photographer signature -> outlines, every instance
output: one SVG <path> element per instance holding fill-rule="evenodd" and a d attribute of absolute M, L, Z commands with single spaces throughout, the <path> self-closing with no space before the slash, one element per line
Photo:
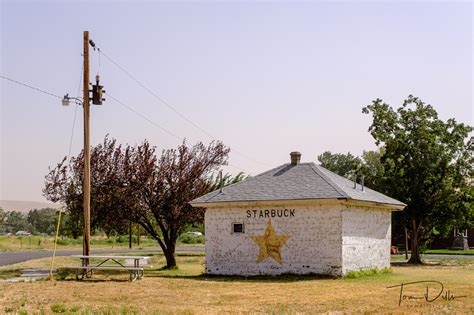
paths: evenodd
<path fill-rule="evenodd" d="M 389 288 L 400 288 L 399 301 L 399 307 L 403 301 L 414 300 L 424 300 L 427 302 L 433 302 L 440 298 L 446 301 L 453 301 L 454 299 L 458 299 L 468 297 L 466 296 L 455 296 L 450 290 L 444 291 L 444 286 L 442 282 L 431 280 L 425 281 L 419 281 L 404 283 L 397 285 L 386 287 Z M 417 284 L 423 284 L 422 289 L 423 290 L 420 295 L 412 295 L 404 294 L 404 289 L 411 286 L 412 287 Z"/>

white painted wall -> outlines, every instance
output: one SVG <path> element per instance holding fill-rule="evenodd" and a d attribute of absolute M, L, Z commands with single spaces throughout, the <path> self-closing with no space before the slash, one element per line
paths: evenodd
<path fill-rule="evenodd" d="M 388 209 L 353 205 L 338 203 L 300 205 L 293 207 L 278 205 L 226 207 L 208 208 L 205 215 L 206 241 L 206 272 L 210 274 L 231 275 L 276 275 L 285 273 L 304 274 L 313 273 L 317 274 L 342 275 L 350 271 L 374 268 L 390 267 L 391 213 Z M 257 264 L 260 247 L 249 237 L 263 235 L 267 227 L 269 219 L 277 235 L 286 235 L 290 237 L 281 248 L 282 264 L 269 257 Z M 272 209 L 294 209 L 294 216 L 286 217 L 259 217 L 259 210 L 269 210 L 270 214 Z M 245 233 L 232 234 L 232 223 L 244 223 Z M 258 212 L 254 218 L 253 210 Z M 248 217 L 248 209 L 252 215 Z"/>
<path fill-rule="evenodd" d="M 391 224 L 391 212 L 386 210 L 382 210 L 375 208 L 367 208 L 355 206 L 348 206 L 342 212 L 342 237 L 342 272 L 345 274 L 350 271 L 355 271 L 365 269 L 390 267 Z"/>
<path fill-rule="evenodd" d="M 236 207 L 208 208 L 205 215 L 206 241 L 206 272 L 210 274 L 231 275 L 275 275 L 287 273 L 300 274 L 314 273 L 319 274 L 340 275 L 342 271 L 341 265 L 342 255 L 342 211 L 344 207 L 340 204 L 296 206 L 291 207 L 276 204 L 272 206 L 256 207 Z M 249 237 L 263 235 L 270 219 L 277 235 L 286 235 L 290 237 L 281 249 L 282 265 L 270 257 L 259 263 L 256 262 L 259 254 L 259 246 Z M 253 217 L 247 218 L 247 210 L 285 209 L 295 209 L 293 217 L 278 217 L 270 218 Z M 239 234 L 232 234 L 232 222 L 245 224 L 245 233 Z"/>

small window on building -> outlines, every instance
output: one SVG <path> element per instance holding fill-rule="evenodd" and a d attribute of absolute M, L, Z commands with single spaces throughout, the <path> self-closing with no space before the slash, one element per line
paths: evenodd
<path fill-rule="evenodd" d="M 232 233 L 244 233 L 244 224 L 242 223 L 232 223 Z"/>

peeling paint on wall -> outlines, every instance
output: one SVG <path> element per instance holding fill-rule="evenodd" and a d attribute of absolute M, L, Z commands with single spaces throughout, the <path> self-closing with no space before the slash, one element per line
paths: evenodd
<path fill-rule="evenodd" d="M 348 206 L 342 203 L 300 205 L 293 207 L 282 207 L 277 204 L 271 207 L 231 207 L 207 208 L 205 216 L 206 240 L 206 271 L 210 274 L 233 275 L 275 275 L 287 273 L 298 274 L 324 274 L 336 276 L 342 275 L 350 271 L 374 267 L 381 268 L 389 266 L 390 260 L 390 211 L 373 208 L 354 207 Z M 232 233 L 232 226 L 236 222 L 244 225 L 244 233 Z M 284 209 L 292 209 L 291 214 L 278 216 L 278 212 L 284 214 Z M 274 209 L 275 216 L 271 216 Z M 268 216 L 264 216 L 267 210 Z"/>

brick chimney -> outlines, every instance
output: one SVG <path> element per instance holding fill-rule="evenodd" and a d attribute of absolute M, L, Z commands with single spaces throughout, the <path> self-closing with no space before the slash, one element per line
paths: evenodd
<path fill-rule="evenodd" d="M 290 153 L 291 159 L 291 165 L 298 165 L 300 162 L 301 157 L 301 153 L 297 151 L 294 151 Z"/>

